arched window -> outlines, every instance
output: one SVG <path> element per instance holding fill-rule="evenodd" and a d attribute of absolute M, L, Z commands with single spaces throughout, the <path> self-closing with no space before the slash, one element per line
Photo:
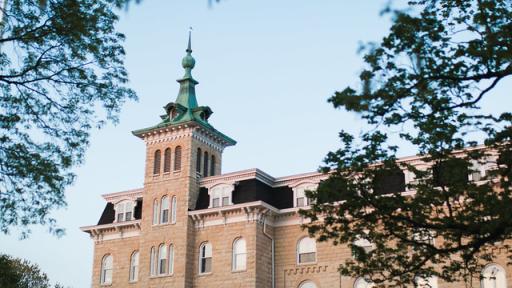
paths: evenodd
<path fill-rule="evenodd" d="M 154 225 L 158 224 L 159 216 L 159 207 L 158 200 L 155 199 L 153 205 L 153 225 Z"/>
<path fill-rule="evenodd" d="M 177 213 L 177 200 L 176 196 L 173 196 L 171 202 L 171 222 L 172 224 L 176 223 Z"/>
<path fill-rule="evenodd" d="M 170 244 L 169 247 L 169 274 L 173 274 L 174 270 L 174 248 L 173 244 Z"/>
<path fill-rule="evenodd" d="M 130 261 L 129 281 L 132 282 L 134 282 L 138 280 L 139 262 L 139 253 L 140 252 L 136 251 L 132 253 Z"/>
<path fill-rule="evenodd" d="M 246 247 L 246 242 L 243 238 L 239 238 L 234 241 L 233 245 L 233 249 L 232 270 L 234 271 L 238 271 L 245 270 L 246 268 L 246 254 L 247 256 Z"/>
<path fill-rule="evenodd" d="M 416 276 L 414 279 L 415 285 L 415 287 L 420 288 L 436 288 L 438 287 L 437 282 L 437 277 L 433 276 L 427 277 Z"/>
<path fill-rule="evenodd" d="M 104 256 L 102 260 L 101 265 L 100 283 L 103 284 L 110 284 L 112 283 L 113 265 L 113 259 L 112 255 L 109 254 Z"/>
<path fill-rule="evenodd" d="M 201 173 L 201 167 L 202 153 L 201 148 L 199 148 L 197 149 L 196 162 L 196 171 L 197 173 Z"/>
<path fill-rule="evenodd" d="M 371 281 L 366 279 L 363 277 L 358 277 L 354 283 L 353 288 L 370 288 L 374 286 L 372 282 Z"/>
<path fill-rule="evenodd" d="M 167 272 L 167 247 L 165 244 L 161 244 L 159 247 L 158 252 L 158 269 L 157 267 L 158 273 L 159 275 L 166 274 Z"/>
<path fill-rule="evenodd" d="M 216 160 L 214 155 L 211 155 L 210 171 L 210 175 L 213 176 L 215 175 L 215 168 Z"/>
<path fill-rule="evenodd" d="M 306 196 L 306 191 L 311 191 L 316 190 L 317 186 L 316 184 L 309 183 L 305 183 L 293 188 L 294 196 L 294 207 L 303 207 L 311 204 L 310 200 Z"/>
<path fill-rule="evenodd" d="M 155 175 L 160 173 L 161 159 L 161 152 L 160 150 L 156 150 L 154 156 L 154 161 L 153 174 L 155 174 Z"/>
<path fill-rule="evenodd" d="M 169 173 L 171 168 L 171 148 L 166 148 L 164 152 L 164 173 Z"/>
<path fill-rule="evenodd" d="M 155 247 L 152 247 L 150 253 L 150 272 L 151 276 L 155 276 L 156 274 L 156 258 L 156 252 Z"/>
<path fill-rule="evenodd" d="M 134 202 L 129 200 L 125 200 L 120 202 L 115 205 L 116 216 L 116 220 L 117 222 L 130 221 L 132 220 L 134 206 Z"/>
<path fill-rule="evenodd" d="M 299 285 L 299 288 L 317 288 L 317 287 L 315 283 L 309 280 L 307 280 L 303 282 Z"/>
<path fill-rule="evenodd" d="M 504 269 L 500 265 L 492 263 L 488 265 L 482 270 L 481 277 L 481 288 L 506 288 L 507 286 L 506 274 Z"/>
<path fill-rule="evenodd" d="M 209 273 L 212 271 L 212 247 L 210 243 L 208 242 L 204 242 L 206 243 L 201 244 L 199 254 L 200 254 L 199 265 L 199 272 L 200 274 Z"/>
<path fill-rule="evenodd" d="M 203 168 L 203 175 L 204 177 L 208 177 L 208 172 L 209 158 L 207 150 L 206 152 L 205 150 L 204 155 L 203 161 L 204 159 Z"/>
<path fill-rule="evenodd" d="M 181 166 L 182 150 L 181 146 L 177 146 L 175 149 L 174 156 L 174 171 L 178 171 L 181 170 Z"/>
<path fill-rule="evenodd" d="M 167 196 L 163 196 L 161 199 L 160 218 L 160 223 L 168 223 L 169 219 L 169 197 Z"/>
<path fill-rule="evenodd" d="M 316 262 L 316 243 L 315 239 L 307 237 L 304 237 L 298 242 L 297 247 L 297 263 L 300 264 L 312 263 Z"/>

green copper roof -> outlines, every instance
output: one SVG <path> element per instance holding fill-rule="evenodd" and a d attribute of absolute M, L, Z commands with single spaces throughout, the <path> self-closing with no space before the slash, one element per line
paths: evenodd
<path fill-rule="evenodd" d="M 218 131 L 208 123 L 208 119 L 213 112 L 208 106 L 199 106 L 196 98 L 195 87 L 198 83 L 192 76 L 191 72 L 195 65 L 195 60 L 192 56 L 191 41 L 191 33 L 189 32 L 188 46 L 186 50 L 187 54 L 182 61 L 182 65 L 185 70 L 185 75 L 176 81 L 181 85 L 175 102 L 171 102 L 164 106 L 166 114 L 160 116 L 163 121 L 154 126 L 133 131 L 132 133 L 137 136 L 141 136 L 141 134 L 157 129 L 180 124 L 184 124 L 188 122 L 194 122 L 213 133 L 225 141 L 228 145 L 232 145 L 236 144 L 236 141 Z"/>

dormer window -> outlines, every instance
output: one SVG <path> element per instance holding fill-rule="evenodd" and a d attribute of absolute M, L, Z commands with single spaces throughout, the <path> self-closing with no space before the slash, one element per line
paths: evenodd
<path fill-rule="evenodd" d="M 294 194 L 294 207 L 304 207 L 309 205 L 312 204 L 310 200 L 311 199 L 308 199 L 306 195 L 306 191 L 311 191 L 316 190 L 317 186 L 317 184 L 310 183 L 306 183 L 297 186 L 293 188 Z"/>
<path fill-rule="evenodd" d="M 116 222 L 120 222 L 129 221 L 133 220 L 133 218 L 134 202 L 129 200 L 125 200 L 120 202 L 115 205 L 116 217 Z"/>
<path fill-rule="evenodd" d="M 221 184 L 213 187 L 209 189 L 210 201 L 210 207 L 208 208 L 213 208 L 225 206 L 232 205 L 232 193 L 234 189 L 234 185 L 230 184 Z"/>

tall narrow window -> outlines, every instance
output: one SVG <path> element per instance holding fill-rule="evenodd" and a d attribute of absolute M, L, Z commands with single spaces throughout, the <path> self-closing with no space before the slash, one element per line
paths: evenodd
<path fill-rule="evenodd" d="M 175 149 L 174 156 L 174 171 L 178 171 L 181 170 L 181 166 L 182 150 L 181 146 L 177 146 Z"/>
<path fill-rule="evenodd" d="M 152 247 L 150 253 L 150 272 L 151 276 L 155 276 L 156 274 L 156 256 L 156 252 L 155 247 Z"/>
<path fill-rule="evenodd" d="M 100 283 L 106 285 L 110 284 L 112 283 L 113 265 L 113 259 L 112 255 L 108 254 L 103 257 L 102 261 L 100 279 Z"/>
<path fill-rule="evenodd" d="M 208 152 L 206 151 L 204 152 L 204 156 L 203 161 L 204 159 L 203 168 L 203 175 L 204 177 L 208 177 L 208 169 L 209 159 Z"/>
<path fill-rule="evenodd" d="M 154 161 L 153 174 L 158 174 L 160 173 L 161 159 L 161 152 L 160 150 L 156 150 L 154 156 Z"/>
<path fill-rule="evenodd" d="M 159 275 L 166 274 L 167 272 L 167 247 L 165 244 L 161 244 L 159 247 L 158 252 L 158 273 Z"/>
<path fill-rule="evenodd" d="M 169 219 L 169 197 L 167 196 L 163 196 L 161 199 L 160 219 L 160 223 L 168 223 Z"/>
<path fill-rule="evenodd" d="M 213 176 L 215 175 L 215 168 L 216 160 L 214 155 L 211 155 L 210 171 L 210 175 Z"/>
<path fill-rule="evenodd" d="M 171 274 L 172 275 L 174 271 L 174 248 L 173 244 L 170 244 L 169 247 L 169 274 Z"/>
<path fill-rule="evenodd" d="M 140 252 L 136 251 L 132 253 L 130 261 L 129 281 L 132 282 L 134 282 L 138 280 L 138 275 L 139 267 L 138 269 L 139 263 L 139 253 Z"/>
<path fill-rule="evenodd" d="M 164 152 L 164 173 L 166 173 L 170 172 L 171 166 L 171 148 L 166 148 Z"/>
<path fill-rule="evenodd" d="M 312 263 L 316 262 L 316 243 L 315 239 L 307 237 L 303 237 L 298 243 L 297 248 L 297 263 L 300 264 Z"/>
<path fill-rule="evenodd" d="M 201 173 L 201 169 L 202 153 L 201 148 L 199 148 L 197 149 L 196 162 L 196 171 L 197 173 Z"/>
<path fill-rule="evenodd" d="M 246 254 L 247 256 L 246 247 L 246 243 L 244 239 L 242 238 L 237 238 L 233 244 L 233 249 L 232 270 L 234 271 L 238 271 L 245 270 L 246 268 Z"/>
<path fill-rule="evenodd" d="M 507 288 L 507 283 L 505 271 L 500 265 L 496 264 L 489 264 L 482 270 L 481 277 L 481 288 Z"/>
<path fill-rule="evenodd" d="M 171 222 L 172 224 L 176 223 L 177 213 L 177 200 L 176 196 L 173 196 L 171 202 Z"/>
<path fill-rule="evenodd" d="M 159 207 L 158 200 L 155 199 L 153 205 L 153 225 L 154 225 L 158 224 L 159 216 Z"/>
<path fill-rule="evenodd" d="M 206 242 L 206 243 L 201 244 L 200 248 L 199 271 L 200 274 L 209 273 L 212 271 L 212 248 L 210 243 Z"/>

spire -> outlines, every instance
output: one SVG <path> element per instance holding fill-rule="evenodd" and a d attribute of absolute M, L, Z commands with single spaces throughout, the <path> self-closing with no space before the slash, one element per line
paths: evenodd
<path fill-rule="evenodd" d="M 195 65 L 195 59 L 191 56 L 192 51 L 191 46 L 191 28 L 190 28 L 188 41 L 188 45 L 186 50 L 187 54 L 182 60 L 182 65 L 185 70 L 185 73 L 182 79 L 177 80 L 180 84 L 180 90 L 176 100 L 176 103 L 180 104 L 185 107 L 189 109 L 193 109 L 199 106 L 198 105 L 195 93 L 195 85 L 199 83 L 193 78 L 191 72 Z"/>

